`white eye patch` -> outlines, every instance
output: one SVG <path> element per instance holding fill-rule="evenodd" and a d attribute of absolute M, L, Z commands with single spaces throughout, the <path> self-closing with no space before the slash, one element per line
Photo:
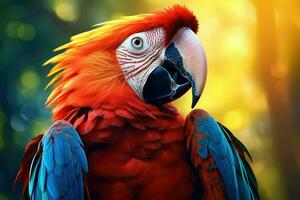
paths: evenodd
<path fill-rule="evenodd" d="M 161 27 L 144 32 L 136 33 L 130 36 L 118 47 L 116 52 L 119 63 L 125 78 L 129 84 L 140 98 L 143 99 L 142 91 L 145 83 L 149 74 L 162 62 L 161 55 L 164 49 L 165 35 L 164 29 Z"/>

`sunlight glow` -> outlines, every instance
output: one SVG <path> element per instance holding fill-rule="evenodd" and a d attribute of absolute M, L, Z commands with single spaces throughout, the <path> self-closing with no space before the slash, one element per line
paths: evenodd
<path fill-rule="evenodd" d="M 54 8 L 55 12 L 59 18 L 60 18 L 65 21 L 73 21 L 77 19 L 78 17 L 77 9 L 76 5 L 78 5 L 72 2 L 74 1 L 70 0 L 62 0 L 58 1 L 59 0 L 55 1 Z"/>

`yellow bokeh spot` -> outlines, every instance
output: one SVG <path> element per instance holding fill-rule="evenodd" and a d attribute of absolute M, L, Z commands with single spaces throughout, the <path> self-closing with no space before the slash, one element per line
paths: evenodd
<path fill-rule="evenodd" d="M 21 83 L 24 89 L 31 90 L 35 89 L 40 83 L 40 79 L 38 75 L 35 71 L 31 70 L 27 70 L 29 71 L 25 71 L 21 76 Z"/>
<path fill-rule="evenodd" d="M 36 31 L 33 25 L 20 22 L 16 21 L 12 21 L 8 23 L 6 27 L 6 33 L 9 37 L 14 38 L 18 38 L 22 40 L 28 41 L 32 40 L 35 36 L 36 35 Z"/>
<path fill-rule="evenodd" d="M 225 114 L 223 121 L 223 123 L 231 129 L 233 130 L 237 130 L 244 126 L 245 123 L 245 119 L 241 112 L 237 110 L 232 110 L 234 111 L 231 111 Z"/>
<path fill-rule="evenodd" d="M 12 21 L 8 23 L 6 27 L 6 33 L 9 37 L 14 38 L 18 37 L 17 36 L 17 31 L 16 31 L 21 23 L 16 21 Z"/>
<path fill-rule="evenodd" d="M 21 39 L 28 41 L 33 39 L 34 38 L 36 34 L 36 30 L 35 29 L 32 25 L 28 24 L 22 24 L 22 25 L 18 27 L 17 32 L 17 36 Z"/>
<path fill-rule="evenodd" d="M 233 28 L 230 28 L 225 31 L 222 35 L 221 46 L 221 53 L 229 60 L 237 62 L 237 61 L 244 62 L 249 56 L 253 52 L 251 46 L 251 45 L 247 31 L 241 27 L 237 27 Z"/>
<path fill-rule="evenodd" d="M 77 9 L 76 6 L 77 4 L 70 0 L 60 0 L 55 2 L 54 7 L 55 12 L 59 18 L 65 21 L 73 21 L 77 19 L 78 17 Z"/>

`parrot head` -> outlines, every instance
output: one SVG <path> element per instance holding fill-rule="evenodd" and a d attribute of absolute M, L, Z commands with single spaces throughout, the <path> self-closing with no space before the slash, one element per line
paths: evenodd
<path fill-rule="evenodd" d="M 194 107 L 199 99 L 205 85 L 207 70 L 204 48 L 196 35 L 198 28 L 198 21 L 191 11 L 184 7 L 177 5 L 170 8 L 149 14 L 131 16 L 99 24 L 92 30 L 72 37 L 70 42 L 56 49 L 65 51 L 49 60 L 44 64 L 55 64 L 48 75 L 53 77 L 49 84 L 55 83 L 54 88 L 48 99 L 48 106 L 62 104 L 56 108 L 69 107 L 85 107 L 98 104 L 104 101 L 112 101 L 116 99 L 126 101 L 127 96 L 134 96 L 146 104 L 163 105 L 180 97 L 192 87 L 192 107 Z"/>
<path fill-rule="evenodd" d="M 204 85 L 206 77 L 206 60 L 203 48 L 195 33 L 192 29 L 196 30 L 193 24 L 182 24 L 182 27 L 178 27 L 174 34 L 170 36 L 164 27 L 158 27 L 153 29 L 132 34 L 117 48 L 116 54 L 123 73 L 128 83 L 139 97 L 145 102 L 160 105 L 174 100 L 183 95 L 192 86 L 193 98 L 192 107 L 194 107 L 201 95 Z M 173 23 L 179 23 L 174 20 Z"/>

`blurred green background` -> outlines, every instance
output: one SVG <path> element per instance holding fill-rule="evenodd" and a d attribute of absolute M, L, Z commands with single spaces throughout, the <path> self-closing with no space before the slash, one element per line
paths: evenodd
<path fill-rule="evenodd" d="M 20 188 L 13 192 L 13 183 L 23 152 L 25 144 L 34 136 L 40 133 L 49 126 L 51 117 L 50 111 L 43 106 L 50 90 L 43 91 L 49 79 L 45 77 L 50 67 L 40 67 L 43 62 L 54 55 L 52 49 L 67 42 L 70 36 L 90 29 L 93 24 L 117 18 L 121 16 L 148 12 L 178 3 L 186 6 L 192 10 L 199 19 L 200 27 L 199 36 L 204 44 L 207 53 L 209 70 L 207 84 L 201 100 L 197 107 L 204 108 L 232 130 L 248 147 L 254 158 L 253 167 L 258 179 L 262 199 L 280 200 L 291 199 L 300 200 L 300 191 L 299 187 L 300 177 L 300 90 L 300 36 L 300 3 L 296 0 L 185 0 L 125 0 L 10 0 L 0 0 L 0 116 L 0 200 L 13 199 L 20 199 Z M 175 102 L 179 110 L 186 114 L 190 111 L 190 92 Z"/>

